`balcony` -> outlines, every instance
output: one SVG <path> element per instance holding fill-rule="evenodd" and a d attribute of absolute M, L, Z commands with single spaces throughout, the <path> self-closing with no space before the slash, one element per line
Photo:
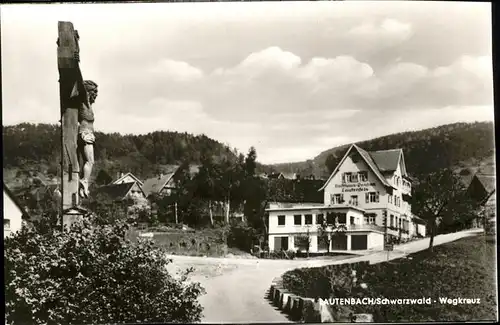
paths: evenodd
<path fill-rule="evenodd" d="M 402 228 L 397 228 L 393 226 L 388 226 L 387 231 L 387 232 L 389 235 L 398 236 L 401 234 L 401 236 L 409 235 L 409 230 L 406 230 Z"/>
<path fill-rule="evenodd" d="M 356 224 L 349 224 L 351 225 L 346 225 L 348 231 L 370 231 L 374 230 L 377 231 L 384 232 L 384 227 L 373 224 L 360 224 L 362 225 Z"/>

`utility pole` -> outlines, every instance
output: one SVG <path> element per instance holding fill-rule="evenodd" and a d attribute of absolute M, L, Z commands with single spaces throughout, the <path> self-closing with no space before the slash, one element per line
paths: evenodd
<path fill-rule="evenodd" d="M 61 202 L 62 218 L 61 222 L 63 227 L 83 218 L 88 212 L 84 209 L 80 207 L 79 196 L 80 166 L 79 162 L 77 142 L 79 121 L 78 116 L 79 109 L 86 99 L 87 95 L 83 84 L 83 80 L 79 66 L 79 37 L 71 22 L 64 22 L 58 21 L 58 33 L 57 50 L 59 78 L 61 116 L 61 190 L 62 198 Z"/>
<path fill-rule="evenodd" d="M 177 200 L 174 204 L 175 214 L 175 223 L 178 224 L 178 215 L 177 204 Z"/>

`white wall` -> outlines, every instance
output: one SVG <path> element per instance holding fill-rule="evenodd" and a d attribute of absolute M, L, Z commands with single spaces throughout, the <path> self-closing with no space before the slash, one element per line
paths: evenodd
<path fill-rule="evenodd" d="M 140 187 L 138 183 L 134 181 L 134 184 L 127 194 L 127 197 L 132 198 L 143 198 L 145 197 L 143 192 Z"/>
<path fill-rule="evenodd" d="M 384 235 L 380 233 L 371 232 L 373 233 L 369 233 L 368 238 L 368 249 L 383 249 L 384 243 Z"/>
<path fill-rule="evenodd" d="M 392 199 L 392 203 L 388 203 L 387 207 L 394 212 L 399 214 L 410 213 L 411 211 L 411 205 L 404 201 L 403 202 L 402 195 L 411 192 L 403 187 L 402 180 L 402 167 L 401 169 L 402 160 L 400 160 L 400 163 L 397 168 L 393 175 L 386 175 L 386 179 L 389 184 L 393 185 L 394 189 L 392 194 L 393 198 Z M 400 198 L 401 205 L 399 207 L 395 205 L 394 195 Z M 400 177 L 400 182 L 398 186 L 396 182 L 395 176 Z"/>
<path fill-rule="evenodd" d="M 269 226 L 268 224 L 269 234 L 285 234 L 304 233 L 308 231 L 313 232 L 317 231 L 318 227 L 316 220 L 316 216 L 319 214 L 323 214 L 324 218 L 326 218 L 327 211 L 312 208 L 314 209 L 289 210 L 275 211 L 269 211 Z M 346 223 L 350 225 L 350 216 L 354 217 L 354 224 L 359 225 L 364 224 L 364 217 L 363 212 L 351 209 L 339 209 L 332 212 L 346 213 Z M 312 214 L 312 225 L 305 225 L 305 214 Z M 278 215 L 285 215 L 285 226 L 278 226 Z M 300 226 L 294 224 L 294 215 L 301 215 L 301 219 L 302 221 Z"/>
<path fill-rule="evenodd" d="M 271 251 L 275 249 L 274 244 L 275 237 L 283 237 L 288 236 L 288 246 L 289 250 L 293 250 L 295 247 L 295 236 L 309 232 L 311 239 L 310 248 L 310 252 L 318 252 L 318 225 L 316 222 L 316 216 L 322 213 L 325 219 L 328 211 L 312 208 L 308 209 L 304 209 L 273 211 L 269 211 L 269 248 Z M 361 211 L 350 209 L 343 209 L 339 208 L 330 210 L 331 212 L 346 213 L 346 223 L 350 225 L 350 216 L 354 217 L 354 225 L 360 225 L 364 224 L 364 215 Z M 285 226 L 278 226 L 278 215 L 285 215 Z M 305 214 L 311 214 L 313 223 L 310 225 L 305 225 Z M 301 215 L 301 225 L 294 225 L 294 215 Z M 348 247 L 350 247 L 350 238 L 348 235 Z"/>
<path fill-rule="evenodd" d="M 22 220 L 22 211 L 6 192 L 4 191 L 4 196 L 3 219 L 10 221 L 10 226 L 7 230 L 4 225 L 4 238 L 12 233 L 16 232 L 21 229 L 23 223 Z"/>
<path fill-rule="evenodd" d="M 426 229 L 425 225 L 419 224 L 417 224 L 418 233 L 423 236 L 426 236 Z"/>
<path fill-rule="evenodd" d="M 416 231 L 417 229 L 416 224 L 412 221 L 411 223 L 410 221 L 409 227 L 410 233 L 410 237 L 416 235 Z"/>

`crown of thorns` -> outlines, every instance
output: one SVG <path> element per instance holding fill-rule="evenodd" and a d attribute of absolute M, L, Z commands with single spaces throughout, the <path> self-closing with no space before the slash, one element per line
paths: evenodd
<path fill-rule="evenodd" d="M 89 80 L 85 80 L 84 79 L 83 84 L 85 88 L 88 92 L 96 93 L 97 91 L 98 85 L 93 81 Z"/>

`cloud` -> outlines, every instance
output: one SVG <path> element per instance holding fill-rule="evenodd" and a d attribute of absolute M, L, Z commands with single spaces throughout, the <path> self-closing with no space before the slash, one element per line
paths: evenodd
<path fill-rule="evenodd" d="M 382 6 L 378 3 L 309 2 L 286 5 L 278 3 L 209 4 L 27 5 L 2 7 L 2 61 L 3 119 L 5 124 L 26 121 L 57 122 L 59 109 L 57 65 L 54 53 L 58 19 L 73 21 L 81 36 L 81 66 L 84 77 L 97 81 L 100 91 L 95 107 L 97 128 L 106 132 L 141 133 L 157 130 L 203 133 L 245 151 L 253 144 L 263 161 L 283 161 L 310 158 L 320 151 L 333 146 L 402 130 L 462 120 L 491 119 L 493 98 L 490 8 L 488 4 L 391 2 Z"/>
<path fill-rule="evenodd" d="M 355 37 L 359 39 L 369 39 L 373 40 L 386 42 L 387 40 L 392 41 L 401 42 L 407 40 L 412 36 L 413 32 L 411 24 L 401 22 L 395 19 L 385 19 L 377 24 L 373 22 L 368 22 L 354 27 L 348 31 L 348 36 Z"/>
<path fill-rule="evenodd" d="M 186 62 L 179 61 L 173 60 L 166 58 L 159 61 L 151 65 L 145 72 L 148 73 L 161 77 L 161 78 L 172 79 L 177 82 L 188 82 L 201 79 L 203 76 L 203 71 L 199 69 L 192 66 Z"/>
<path fill-rule="evenodd" d="M 231 138 L 230 144 L 245 152 L 252 144 L 264 148 L 281 148 L 293 155 L 331 147 L 340 141 L 339 134 L 349 134 L 344 141 L 355 141 L 366 136 L 376 136 L 389 133 L 407 125 L 424 125 L 428 120 L 417 115 L 433 114 L 435 121 L 451 120 L 447 116 L 455 107 L 460 114 L 472 118 L 462 107 L 487 105 L 488 99 L 484 90 L 492 86 L 488 79 L 487 57 L 460 57 L 449 65 L 432 69 L 415 63 L 399 60 L 378 70 L 352 56 L 314 57 L 306 61 L 296 54 L 275 46 L 248 53 L 234 66 L 216 68 L 212 71 L 205 71 L 187 62 L 164 58 L 142 68 L 138 66 L 122 73 L 128 74 L 119 87 L 101 99 L 100 105 L 112 107 L 127 115 L 148 114 L 151 118 L 142 117 L 145 131 L 155 128 L 206 134 L 224 142 Z M 267 149 L 259 155 L 263 159 L 279 159 L 279 150 Z M 119 106 L 115 102 L 123 93 L 138 94 L 124 97 Z M 444 107 L 448 107 L 439 117 L 437 111 Z M 472 89 L 479 94 L 471 94 Z M 405 110 L 413 113 L 403 114 Z"/>
<path fill-rule="evenodd" d="M 274 46 L 268 48 L 261 51 L 252 53 L 245 58 L 234 70 L 239 71 L 243 70 L 245 72 L 251 71 L 255 69 L 258 70 L 272 70 L 277 69 L 286 70 L 290 70 L 297 67 L 301 62 L 301 58 L 290 52 L 284 51 L 278 47 Z"/>

